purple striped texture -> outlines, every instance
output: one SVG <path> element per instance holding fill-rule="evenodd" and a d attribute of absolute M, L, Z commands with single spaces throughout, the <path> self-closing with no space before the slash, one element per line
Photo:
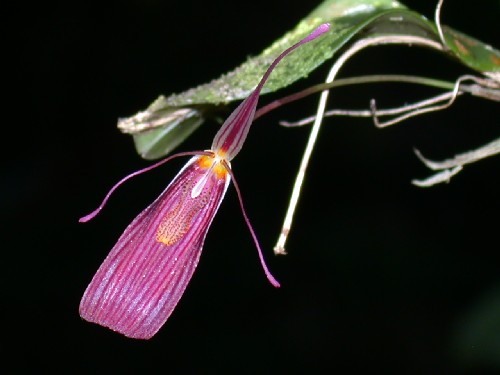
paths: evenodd
<path fill-rule="evenodd" d="M 116 244 L 98 270 L 85 292 L 80 304 L 80 316 L 88 321 L 96 323 L 133 338 L 150 339 L 167 320 L 183 294 L 198 263 L 206 234 L 224 196 L 230 181 L 229 175 L 216 166 L 207 168 L 207 162 L 215 159 L 205 156 L 196 156 L 190 160 L 158 198 L 134 219 L 121 236 Z M 197 181 L 204 177 L 208 177 L 199 195 L 193 198 L 192 191 Z"/>

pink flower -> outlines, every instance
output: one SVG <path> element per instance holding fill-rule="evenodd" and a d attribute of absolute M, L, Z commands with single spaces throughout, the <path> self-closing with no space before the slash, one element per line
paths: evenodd
<path fill-rule="evenodd" d="M 126 177 L 114 186 L 97 209 L 79 220 L 84 223 L 97 215 L 116 188 L 131 177 L 150 170 L 176 157 L 189 155 L 193 156 L 157 199 L 136 217 L 126 229 L 101 265 L 85 292 L 80 303 L 80 316 L 88 321 L 96 323 L 133 338 L 149 339 L 161 328 L 171 314 L 185 290 L 199 261 L 206 235 L 232 178 L 237 191 L 244 218 L 255 242 L 261 262 L 268 280 L 276 287 L 280 286 L 267 268 L 256 236 L 244 209 L 241 194 L 230 167 L 230 162 L 239 152 L 245 140 L 254 117 L 261 89 L 274 68 L 285 56 L 299 46 L 316 38 L 329 30 L 329 24 L 323 24 L 307 37 L 283 52 L 270 66 L 256 88 L 230 115 L 216 135 L 210 151 L 190 152 L 177 154 Z"/>

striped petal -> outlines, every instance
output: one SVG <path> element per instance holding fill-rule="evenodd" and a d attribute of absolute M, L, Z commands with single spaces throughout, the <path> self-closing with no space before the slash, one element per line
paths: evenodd
<path fill-rule="evenodd" d="M 230 181 L 230 176 L 211 156 L 194 156 L 157 199 L 133 220 L 127 228 L 100 267 L 86 290 L 80 304 L 80 314 L 85 320 L 96 323 L 133 338 L 150 339 L 167 320 L 183 294 L 198 263 L 206 234 L 224 196 Z"/>

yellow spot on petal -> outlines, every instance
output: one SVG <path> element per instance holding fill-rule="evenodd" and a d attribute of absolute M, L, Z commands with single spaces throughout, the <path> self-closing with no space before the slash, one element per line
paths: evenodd
<path fill-rule="evenodd" d="M 217 176 L 218 179 L 225 179 L 228 172 L 220 160 L 223 159 L 224 151 L 220 150 L 216 152 L 216 157 L 206 156 L 201 156 L 197 164 L 202 168 L 207 169 L 212 168 L 213 173 Z"/>
<path fill-rule="evenodd" d="M 207 169 L 211 167 L 214 161 L 214 158 L 210 156 L 206 156 L 204 155 L 203 157 L 202 155 L 198 161 L 198 165 L 202 168 Z"/>
<path fill-rule="evenodd" d="M 221 163 L 217 163 L 217 164 L 214 168 L 214 170 L 213 170 L 216 175 L 218 179 L 222 179 L 226 178 L 227 173 L 228 173 L 226 169 Z"/>
<path fill-rule="evenodd" d="M 157 231 L 156 236 L 157 241 L 162 243 L 166 245 L 172 245 L 176 243 L 183 238 L 188 231 L 190 227 L 192 219 L 194 215 L 192 212 L 190 215 L 179 215 L 179 210 L 174 210 L 166 215 L 159 226 Z"/>

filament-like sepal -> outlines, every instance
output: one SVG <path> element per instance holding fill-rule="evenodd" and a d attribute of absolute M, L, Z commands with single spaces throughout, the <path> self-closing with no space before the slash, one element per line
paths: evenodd
<path fill-rule="evenodd" d="M 88 214 L 80 218 L 78 222 L 83 223 L 88 222 L 97 216 L 104 207 L 111 196 L 117 188 L 130 179 L 138 175 L 145 173 L 158 167 L 175 158 L 184 156 L 203 155 L 213 155 L 213 153 L 209 151 L 197 151 L 193 152 L 184 152 L 175 154 L 168 157 L 154 164 L 134 172 L 126 176 L 113 186 L 107 194 L 99 206 L 94 210 Z"/>
<path fill-rule="evenodd" d="M 266 276 L 269 281 L 274 287 L 279 288 L 280 284 L 274 277 L 269 270 L 265 262 L 262 250 L 261 248 L 256 234 L 245 210 L 242 195 L 239 186 L 231 169 L 229 165 L 224 161 L 222 161 L 225 168 L 231 177 L 237 194 L 242 214 L 252 237 L 254 241 L 262 267 Z"/>

